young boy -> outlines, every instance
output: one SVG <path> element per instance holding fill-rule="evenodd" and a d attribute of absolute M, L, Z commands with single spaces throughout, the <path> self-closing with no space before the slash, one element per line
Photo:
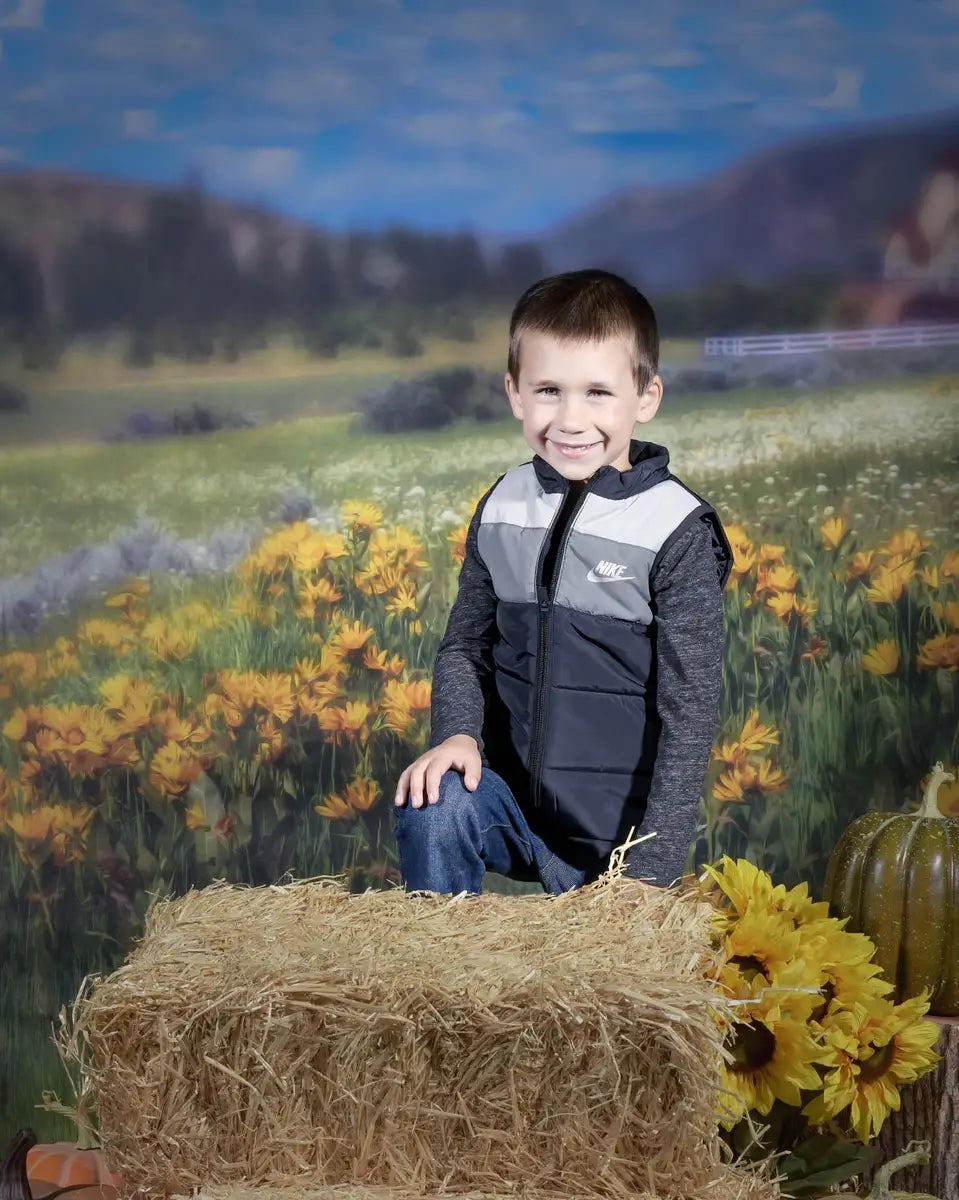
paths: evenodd
<path fill-rule="evenodd" d="M 632 438 L 634 427 L 655 417 L 662 397 L 657 322 L 649 302 L 625 280 L 606 272 L 588 269 L 549 277 L 528 288 L 512 312 L 506 392 L 535 458 L 503 474 L 479 502 L 468 531 L 459 589 L 434 666 L 431 747 L 401 774 L 395 797 L 396 833 L 403 882 L 409 890 L 480 893 L 485 870 L 541 884 L 555 895 L 598 878 L 629 833 L 656 833 L 628 852 L 625 875 L 668 887 L 682 875 L 718 721 L 724 635 L 722 595 L 733 557 L 716 511 L 670 473 L 666 448 Z"/>

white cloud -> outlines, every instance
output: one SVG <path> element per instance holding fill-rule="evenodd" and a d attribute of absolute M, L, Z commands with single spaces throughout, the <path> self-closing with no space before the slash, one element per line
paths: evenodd
<path fill-rule="evenodd" d="M 670 69 L 696 66 L 703 62 L 703 55 L 697 50 L 689 48 L 668 50 L 658 54 L 654 54 L 650 61 L 651 66 L 661 69 Z"/>
<path fill-rule="evenodd" d="M 42 28 L 44 20 L 45 0 L 15 0 L 15 7 L 12 13 L 5 15 L 0 15 L 0 28 L 19 29 L 35 29 Z"/>
<path fill-rule="evenodd" d="M 267 188 L 288 184 L 300 168 L 301 153 L 295 148 L 280 146 L 240 147 L 222 146 L 206 146 L 196 155 L 199 165 L 210 177 L 211 181 L 222 186 L 258 187 Z"/>
<path fill-rule="evenodd" d="M 149 138 L 157 132 L 157 115 L 154 109 L 125 109 L 122 114 L 122 126 L 124 135 L 128 138 L 133 139 Z"/>
<path fill-rule="evenodd" d="M 856 67 L 839 67 L 835 73 L 835 84 L 833 90 L 827 95 L 809 102 L 810 107 L 821 109 L 836 110 L 858 109 L 861 105 L 860 91 L 865 78 L 863 70 Z"/>

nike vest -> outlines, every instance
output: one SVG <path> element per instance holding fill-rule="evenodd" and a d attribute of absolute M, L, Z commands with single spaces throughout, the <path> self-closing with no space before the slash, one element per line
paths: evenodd
<path fill-rule="evenodd" d="M 627 472 L 604 466 L 588 483 L 570 510 L 569 482 L 540 456 L 506 473 L 486 496 L 479 514 L 478 549 L 490 574 L 497 599 L 497 639 L 494 645 L 494 685 L 488 692 L 483 737 L 488 764 L 506 779 L 534 830 L 575 866 L 591 867 L 625 840 L 630 828 L 641 825 L 655 761 L 658 728 L 647 690 L 653 665 L 651 578 L 668 546 L 693 522 L 706 518 L 714 528 L 719 579 L 724 587 L 732 565 L 732 552 L 715 509 L 669 472 L 667 448 L 633 440 Z M 555 564 L 547 579 L 544 567 L 548 557 Z M 567 515 L 563 529 L 557 526 L 561 512 Z"/>

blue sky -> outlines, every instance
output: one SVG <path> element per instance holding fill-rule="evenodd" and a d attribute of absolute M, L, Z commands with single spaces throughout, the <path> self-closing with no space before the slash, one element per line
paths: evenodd
<path fill-rule="evenodd" d="M 259 202 L 336 227 L 374 227 L 396 221 L 432 228 L 472 228 L 516 234 L 541 229 L 619 188 L 665 184 L 701 175 L 764 146 L 850 124 L 959 106 L 959 0 L 831 0 L 813 6 L 791 0 L 614 0 L 402 0 L 0 0 L 0 163 L 12 168 L 43 164 L 148 181 L 176 181 L 198 171 L 212 191 Z"/>

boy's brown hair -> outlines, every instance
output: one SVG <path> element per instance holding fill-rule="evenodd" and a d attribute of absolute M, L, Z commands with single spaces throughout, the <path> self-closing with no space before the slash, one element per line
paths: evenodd
<path fill-rule="evenodd" d="M 516 304 L 511 317 L 508 359 L 508 371 L 518 385 L 520 367 L 519 354 L 521 336 L 525 332 L 537 332 L 572 341 L 600 340 L 625 335 L 633 340 L 634 373 L 639 393 L 644 392 L 659 368 L 659 334 L 654 310 L 647 299 L 626 280 L 612 273 L 597 269 L 587 269 L 558 274 L 543 279 L 529 287 Z"/>

